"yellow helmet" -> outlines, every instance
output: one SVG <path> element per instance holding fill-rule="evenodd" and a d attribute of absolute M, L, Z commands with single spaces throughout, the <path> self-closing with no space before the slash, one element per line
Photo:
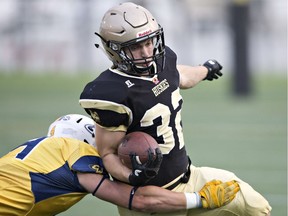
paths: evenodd
<path fill-rule="evenodd" d="M 162 27 L 158 24 L 156 20 L 148 10 L 134 3 L 126 2 L 111 8 L 105 13 L 100 26 L 100 33 L 94 33 L 100 37 L 105 50 L 109 58 L 113 63 L 114 67 L 118 68 L 123 72 L 134 75 L 141 75 L 148 72 L 150 76 L 152 76 L 163 69 L 164 63 L 164 51 L 165 53 L 164 35 Z M 153 56 L 147 58 L 137 59 L 149 63 L 151 62 L 147 68 L 143 68 L 137 67 L 134 63 L 135 60 L 133 56 L 129 57 L 125 51 L 125 47 L 129 49 L 129 46 L 142 42 L 152 37 L 153 45 L 154 45 Z M 156 63 L 157 69 L 152 66 L 152 62 Z"/>

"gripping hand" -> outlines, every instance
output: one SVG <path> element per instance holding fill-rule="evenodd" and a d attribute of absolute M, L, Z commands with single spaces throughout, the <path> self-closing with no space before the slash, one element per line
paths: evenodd
<path fill-rule="evenodd" d="M 158 174 L 163 157 L 163 156 L 159 148 L 155 149 L 156 154 L 156 158 L 154 159 L 155 156 L 151 148 L 148 151 L 148 159 L 144 164 L 140 164 L 137 160 L 137 156 L 135 153 L 131 153 L 130 156 L 132 167 L 132 172 L 129 176 L 129 181 L 131 185 L 135 186 L 139 186 L 143 185 Z"/>
<path fill-rule="evenodd" d="M 203 208 L 209 209 L 213 209 L 227 204 L 232 201 L 235 197 L 240 188 L 237 182 L 235 180 L 223 183 L 222 182 L 218 180 L 214 180 L 205 184 L 203 188 L 201 189 L 199 193 L 201 197 L 202 205 Z"/>
<path fill-rule="evenodd" d="M 221 70 L 223 67 L 215 60 L 209 60 L 207 61 L 202 65 L 208 69 L 208 72 L 207 76 L 203 79 L 206 80 L 213 81 L 211 80 L 216 79 L 217 79 L 221 76 L 222 76 Z"/>

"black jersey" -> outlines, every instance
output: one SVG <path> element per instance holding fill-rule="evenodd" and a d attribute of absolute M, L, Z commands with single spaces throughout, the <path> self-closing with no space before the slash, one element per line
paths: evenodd
<path fill-rule="evenodd" d="M 87 84 L 80 97 L 80 104 L 98 124 L 110 131 L 124 131 L 128 133 L 135 131 L 142 131 L 147 133 L 154 137 L 158 143 L 163 154 L 163 160 L 158 175 L 147 184 L 162 186 L 170 182 L 180 175 L 186 172 L 188 161 L 184 143 L 182 128 L 181 116 L 182 98 L 180 94 L 179 83 L 179 73 L 176 68 L 177 55 L 166 46 L 165 63 L 164 70 L 152 78 L 131 76 L 117 70 L 109 69 L 100 74 L 95 80 Z"/>

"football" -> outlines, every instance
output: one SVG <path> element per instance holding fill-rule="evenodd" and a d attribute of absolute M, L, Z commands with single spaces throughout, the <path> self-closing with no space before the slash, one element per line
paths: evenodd
<path fill-rule="evenodd" d="M 132 132 L 126 135 L 121 144 L 119 145 L 118 150 L 118 155 L 122 163 L 127 167 L 131 169 L 132 169 L 130 157 L 129 155 L 132 153 L 136 153 L 137 157 L 137 161 L 141 164 L 144 164 L 148 159 L 148 149 L 151 148 L 151 149 L 154 154 L 154 159 L 156 158 L 156 154 L 155 149 L 159 147 L 158 144 L 154 138 L 148 134 L 143 132 L 137 132 Z"/>

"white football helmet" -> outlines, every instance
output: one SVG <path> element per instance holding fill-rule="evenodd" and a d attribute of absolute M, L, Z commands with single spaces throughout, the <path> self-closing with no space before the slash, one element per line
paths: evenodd
<path fill-rule="evenodd" d="M 127 2 L 110 8 L 104 15 L 101 22 L 99 32 L 94 34 L 100 37 L 105 51 L 109 58 L 113 63 L 114 67 L 119 69 L 125 73 L 138 76 L 149 73 L 149 76 L 152 76 L 160 71 L 162 71 L 164 66 L 164 51 L 165 53 L 164 35 L 163 30 L 151 13 L 143 7 L 130 2 Z M 147 39 L 151 39 L 154 47 L 152 56 L 135 59 L 131 52 L 130 47 L 139 43 L 146 41 Z M 140 61 L 145 62 L 148 67 L 140 67 L 134 63 Z M 100 45 L 96 45 L 97 48 Z"/>
<path fill-rule="evenodd" d="M 95 136 L 95 125 L 94 121 L 90 118 L 83 115 L 77 114 L 69 114 L 59 118 L 50 125 L 48 131 L 48 136 L 73 138 L 87 143 L 95 147 L 96 149 Z"/>

